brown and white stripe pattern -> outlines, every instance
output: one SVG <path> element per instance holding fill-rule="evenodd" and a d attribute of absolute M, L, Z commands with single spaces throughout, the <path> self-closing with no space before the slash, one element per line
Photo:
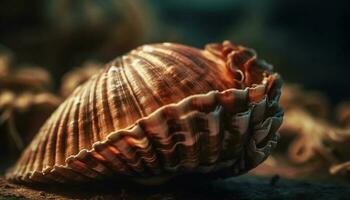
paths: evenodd
<path fill-rule="evenodd" d="M 116 176 L 125 176 L 144 183 L 156 182 L 161 179 L 184 173 L 207 173 L 225 170 L 236 176 L 254 167 L 266 159 L 278 140 L 276 132 L 282 122 L 283 112 L 278 105 L 281 84 L 280 77 L 272 72 L 272 67 L 257 59 L 254 52 L 243 47 L 233 45 L 227 42 L 207 46 L 205 50 L 169 43 L 142 46 L 108 64 L 102 72 L 94 76 L 86 83 L 76 89 L 73 93 L 53 114 L 44 125 L 13 168 L 6 175 L 11 180 L 21 182 L 46 182 L 91 181 Z"/>

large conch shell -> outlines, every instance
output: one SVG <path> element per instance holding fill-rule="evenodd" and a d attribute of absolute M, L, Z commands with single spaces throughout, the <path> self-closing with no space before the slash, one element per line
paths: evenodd
<path fill-rule="evenodd" d="M 278 74 L 273 73 L 272 67 L 265 62 L 257 59 L 255 52 L 241 46 L 237 46 L 226 41 L 222 44 L 209 44 L 202 50 L 178 44 L 165 43 L 142 46 L 108 63 L 104 70 L 76 89 L 46 122 L 32 142 L 23 153 L 17 163 L 7 174 L 8 179 L 19 182 L 78 182 L 115 177 L 122 177 L 148 184 L 161 183 L 176 175 L 206 173 L 221 176 L 233 176 L 246 172 L 265 160 L 277 143 L 278 136 L 276 132 L 282 122 L 283 112 L 278 103 L 280 95 L 281 80 Z"/>

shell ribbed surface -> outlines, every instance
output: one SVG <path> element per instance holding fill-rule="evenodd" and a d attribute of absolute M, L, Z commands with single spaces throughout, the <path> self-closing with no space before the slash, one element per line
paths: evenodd
<path fill-rule="evenodd" d="M 271 66 L 257 59 L 253 51 L 224 42 L 225 43 L 209 45 L 203 50 L 182 45 L 166 43 L 142 46 L 110 62 L 103 70 L 73 92 L 52 115 L 43 126 L 12 169 L 7 174 L 7 178 L 14 181 L 47 183 L 52 182 L 91 181 L 108 177 L 121 176 L 145 183 L 155 182 L 159 179 L 185 173 L 209 173 L 224 170 L 229 171 L 231 175 L 238 175 L 256 166 L 264 160 L 276 144 L 278 136 L 276 132 L 282 122 L 283 112 L 278 105 L 281 84 L 280 77 L 272 72 Z"/>

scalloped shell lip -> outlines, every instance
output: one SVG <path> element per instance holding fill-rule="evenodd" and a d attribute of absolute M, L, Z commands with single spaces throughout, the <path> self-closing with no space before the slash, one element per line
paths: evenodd
<path fill-rule="evenodd" d="M 257 103 L 267 96 L 271 98 L 268 94 L 272 94 L 272 98 L 278 100 L 280 92 L 280 86 L 275 86 L 278 88 L 272 88 L 275 81 L 280 79 L 279 74 L 273 74 L 264 78 L 261 84 L 253 85 L 252 87 L 248 87 L 242 90 L 242 89 L 231 88 L 220 92 L 218 91 L 211 91 L 205 94 L 200 94 L 192 95 L 176 103 L 166 105 L 158 109 L 149 115 L 136 121 L 135 123 L 127 128 L 110 133 L 106 139 L 102 141 L 94 143 L 91 149 L 83 149 L 78 154 L 69 156 L 66 160 L 64 165 L 55 165 L 51 167 L 47 167 L 40 171 L 30 171 L 23 174 L 10 169 L 6 175 L 7 178 L 13 181 L 20 182 L 33 182 L 33 180 L 44 183 L 49 182 L 65 182 L 70 179 L 69 176 L 74 174 L 76 180 L 86 180 L 100 178 L 99 174 L 99 170 L 102 170 L 103 166 L 94 166 L 94 168 L 89 170 L 89 174 L 79 175 L 79 173 L 73 171 L 69 164 L 76 161 L 81 162 L 79 160 L 88 155 L 93 157 L 98 160 L 102 161 L 104 159 L 98 156 L 97 149 L 100 148 L 107 148 L 108 144 L 112 143 L 125 132 L 134 133 L 139 128 L 138 125 L 145 123 L 143 122 L 159 118 L 164 112 L 171 110 L 178 112 L 184 112 L 193 109 L 195 106 L 208 108 L 216 106 L 220 104 L 222 106 L 226 109 L 234 109 L 229 112 L 231 112 L 235 109 L 238 109 L 234 112 L 240 112 L 241 106 L 237 105 L 238 103 L 248 105 Z M 63 176 L 61 179 L 54 175 L 59 174 Z"/>

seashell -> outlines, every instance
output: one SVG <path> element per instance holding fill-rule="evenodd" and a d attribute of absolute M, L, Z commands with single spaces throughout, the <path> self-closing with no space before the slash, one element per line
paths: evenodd
<path fill-rule="evenodd" d="M 45 69 L 29 65 L 21 65 L 23 66 L 14 65 L 14 59 L 15 57 L 13 53 L 0 45 L 0 134 L 2 139 L 0 141 L 0 157 L 10 157 L 17 156 L 24 148 L 31 141 L 42 125 L 51 114 L 60 104 L 62 102 L 61 98 L 49 92 L 49 87 L 51 83 L 51 76 Z"/>
<path fill-rule="evenodd" d="M 346 102 L 342 102 L 337 106 L 336 110 L 337 118 L 336 116 L 337 121 L 341 126 L 342 127 L 346 128 L 350 128 L 350 102 L 348 101 Z"/>
<path fill-rule="evenodd" d="M 28 91 L 20 93 L 16 93 L 10 90 L 0 90 L 0 131 L 2 134 L 2 139 L 0 143 L 0 156 L 17 156 L 24 148 L 26 144 L 29 144 L 39 129 L 50 115 L 60 104 L 62 102 L 60 98 L 48 92 L 41 92 L 35 93 Z"/>
<path fill-rule="evenodd" d="M 221 44 L 209 44 L 203 50 L 178 44 L 166 43 L 141 46 L 125 55 L 117 58 L 106 65 L 104 69 L 74 91 L 59 107 L 42 127 L 36 137 L 23 153 L 14 167 L 8 171 L 6 177 L 12 181 L 32 183 L 71 182 L 83 182 L 109 178 L 125 178 L 147 184 L 159 184 L 177 175 L 192 174 L 208 174 L 208 176 L 235 176 L 246 172 L 264 161 L 276 145 L 278 138 L 277 130 L 282 122 L 283 112 L 278 103 L 280 95 L 281 77 L 272 71 L 272 66 L 258 59 L 254 51 L 225 41 Z"/>
<path fill-rule="evenodd" d="M 7 52 L 3 52 L 1 44 L 0 45 L 0 78 L 4 77 L 4 76 L 8 75 L 9 71 L 9 66 L 12 60 L 12 56 L 11 54 Z"/>

